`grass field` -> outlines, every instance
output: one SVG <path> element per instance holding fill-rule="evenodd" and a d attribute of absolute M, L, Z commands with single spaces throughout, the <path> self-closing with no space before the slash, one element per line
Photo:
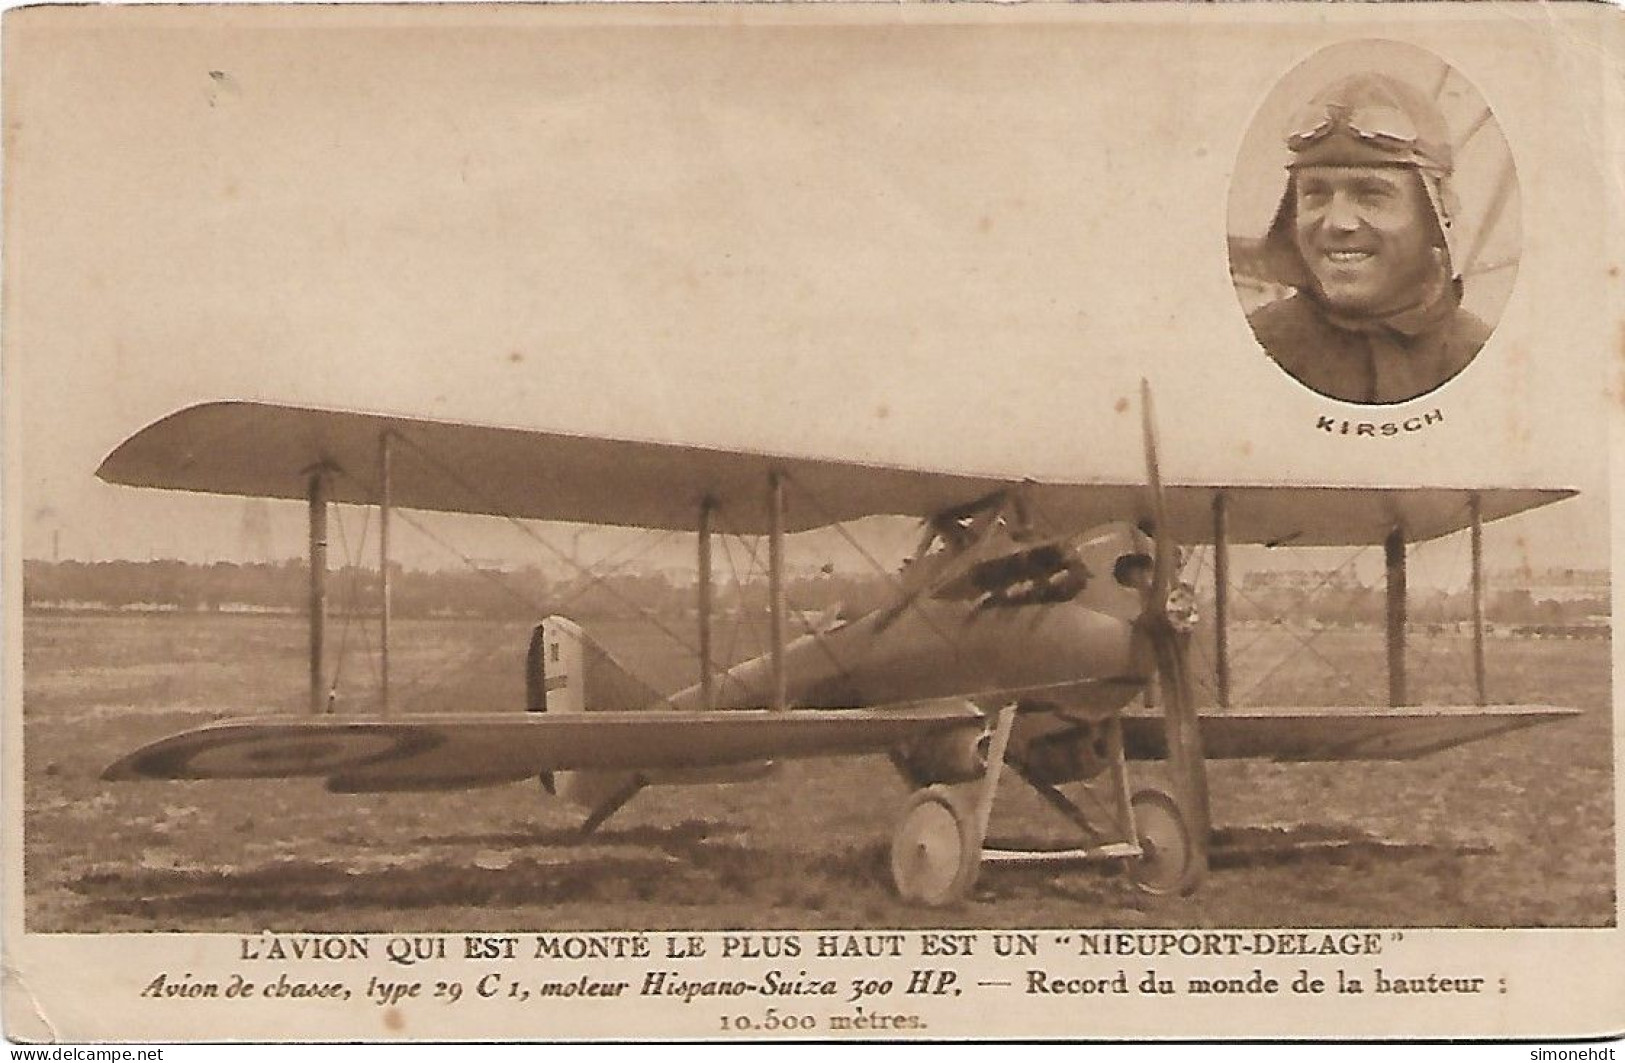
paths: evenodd
<path fill-rule="evenodd" d="M 1196 897 L 1154 901 L 1137 895 L 1117 868 L 985 869 L 970 901 L 944 912 L 909 909 L 892 897 L 886 870 L 886 842 L 906 792 L 883 759 L 793 763 L 761 783 L 647 791 L 584 845 L 572 835 L 577 815 L 528 784 L 457 794 L 333 796 L 314 782 L 102 783 L 99 772 L 137 744 L 216 717 L 305 711 L 305 626 L 290 617 L 29 617 L 24 625 L 26 919 L 29 930 L 398 931 L 456 929 L 1003 926 L 1599 926 L 1615 921 L 1613 763 L 1608 642 L 1497 639 L 1489 655 L 1494 698 L 1582 708 L 1583 718 L 1403 763 L 1285 766 L 1251 761 L 1212 765 L 1216 868 Z M 464 621 L 400 622 L 394 675 L 402 710 L 518 710 L 526 625 Z M 1346 703 L 1379 697 L 1384 688 L 1379 631 L 1325 633 L 1306 651 L 1291 634 L 1270 627 L 1237 631 L 1236 689 L 1255 703 Z M 1416 638 L 1410 654 L 1413 694 L 1422 702 L 1468 702 L 1472 685 L 1460 637 Z M 657 685 L 684 683 L 681 650 L 657 633 L 628 625 L 588 626 Z M 334 651 L 344 644 L 340 711 L 369 711 L 377 664 L 356 651 L 368 633 L 336 625 Z M 992 832 L 1033 834 L 1052 821 L 1036 800 L 1011 785 L 1002 793 Z"/>

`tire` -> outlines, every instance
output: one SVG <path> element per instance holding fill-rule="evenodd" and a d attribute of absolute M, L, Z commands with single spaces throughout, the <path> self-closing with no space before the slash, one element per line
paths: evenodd
<path fill-rule="evenodd" d="M 978 874 L 982 848 L 975 834 L 971 814 L 956 801 L 950 787 L 934 785 L 915 791 L 909 798 L 894 830 L 890 861 L 894 884 L 901 899 L 912 904 L 939 907 L 955 903 L 966 897 Z"/>
<path fill-rule="evenodd" d="M 1134 793 L 1131 800 L 1138 842 L 1144 854 L 1133 863 L 1131 871 L 1137 890 L 1152 896 L 1168 896 L 1189 894 L 1195 890 L 1205 876 L 1206 866 L 1195 837 L 1179 803 L 1170 795 L 1160 790 L 1148 789 Z"/>

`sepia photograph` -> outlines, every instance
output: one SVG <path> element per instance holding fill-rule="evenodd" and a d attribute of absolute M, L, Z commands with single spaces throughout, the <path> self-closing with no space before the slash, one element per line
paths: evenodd
<path fill-rule="evenodd" d="M 1437 56 L 1390 41 L 1359 41 L 1327 48 L 1292 71 L 1262 108 L 1246 143 L 1232 196 L 1231 266 L 1239 294 L 1260 347 L 1292 378 L 1322 396 L 1353 404 L 1397 404 L 1427 396 L 1464 371 L 1483 349 L 1514 282 L 1521 244 L 1516 169 L 1492 111 L 1460 74 Z M 1273 186 L 1283 187 L 1262 238 L 1256 235 L 1258 166 L 1260 154 L 1276 162 Z M 1264 125 L 1275 126 L 1276 143 L 1263 148 Z M 1298 103 L 1283 125 L 1281 103 Z M 1294 102 L 1314 79 L 1322 84 Z"/>
<path fill-rule="evenodd" d="M 1619 309 L 1617 24 L 1578 7 L 1536 24 L 1499 5 L 1339 11 L 1148 6 L 571 5 L 31 7 L 4 16 L 7 740 L 7 1035 L 22 1039 L 282 1039 L 295 1000 L 327 1036 L 362 1038 L 1412 1036 L 1592 1035 L 1620 1022 L 1612 566 Z M 1110 1009 L 1041 1007 L 1054 996 L 1112 996 Z M 1174 1033 L 1146 1025 L 1171 994 L 1184 1010 Z M 1584 986 L 1561 974 L 1564 955 L 1593 960 Z M 63 979 L 100 970 L 89 995 Z"/>

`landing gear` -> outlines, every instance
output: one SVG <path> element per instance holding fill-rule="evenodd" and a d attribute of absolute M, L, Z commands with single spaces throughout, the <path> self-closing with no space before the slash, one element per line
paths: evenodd
<path fill-rule="evenodd" d="M 967 896 L 977 876 L 983 855 L 983 843 L 1016 714 L 1016 705 L 1012 703 L 998 710 L 989 738 L 986 767 L 980 778 L 956 784 L 932 783 L 912 792 L 893 835 L 891 866 L 894 882 L 902 900 L 932 907 L 948 906 Z"/>
<path fill-rule="evenodd" d="M 981 858 L 981 841 L 973 813 L 963 808 L 950 787 L 938 784 L 919 789 L 910 796 L 894 832 L 890 859 L 893 878 L 900 897 L 907 902 L 937 908 L 962 899 L 974 884 Z"/>
<path fill-rule="evenodd" d="M 1170 794 L 1153 788 L 1130 793 L 1120 719 L 1112 717 L 1102 723 L 1106 769 L 1099 778 L 1078 779 L 1079 789 L 1068 795 L 1018 762 L 1009 766 L 1078 831 L 1081 846 L 1055 849 L 1013 849 L 985 842 L 988 822 L 1015 715 L 1014 705 L 1001 710 L 992 732 L 987 768 L 981 778 L 961 783 L 923 785 L 909 796 L 894 832 L 890 856 L 891 874 L 902 901 L 934 908 L 953 904 L 968 896 L 983 862 L 1022 864 L 1112 860 L 1127 862 L 1136 889 L 1151 896 L 1171 896 L 1192 893 L 1206 875 L 1206 855 L 1191 812 Z"/>
<path fill-rule="evenodd" d="M 1134 825 L 1142 855 L 1130 865 L 1135 887 L 1147 895 L 1158 896 L 1182 895 L 1192 892 L 1200 882 L 1206 870 L 1195 836 L 1177 800 L 1161 790 L 1147 789 L 1136 792 L 1131 799 Z"/>

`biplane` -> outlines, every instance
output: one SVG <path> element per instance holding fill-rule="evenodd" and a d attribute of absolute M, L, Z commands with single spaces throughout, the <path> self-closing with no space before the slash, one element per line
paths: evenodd
<path fill-rule="evenodd" d="M 887 754 L 910 789 L 894 828 L 889 861 L 897 892 L 909 902 L 941 906 L 966 896 L 984 861 L 1121 860 L 1149 894 L 1190 893 L 1206 875 L 1210 824 L 1206 758 L 1308 761 L 1408 758 L 1573 714 L 1556 707 L 1487 705 L 1483 686 L 1482 525 L 1574 495 L 1564 488 L 1347 487 L 1163 483 L 1148 388 L 1141 388 L 1146 482 L 1047 481 L 544 432 L 253 402 L 216 402 L 185 408 L 141 429 L 106 457 L 98 476 L 116 484 L 309 502 L 311 713 L 222 720 L 157 741 L 112 764 L 105 779 L 321 778 L 336 793 L 475 788 L 530 781 L 584 809 L 590 831 L 648 786 L 744 781 L 792 758 Z M 697 675 L 692 687 L 664 694 L 649 687 L 565 617 L 541 618 L 526 653 L 527 703 L 507 711 L 394 713 L 389 706 L 389 515 L 393 507 L 694 532 L 697 543 Z M 1384 542 L 1390 703 L 1380 707 L 1236 709 L 1229 705 L 1227 569 L 1230 543 L 1329 545 Z M 1471 528 L 1478 705 L 1410 707 L 1405 686 L 1406 544 L 1438 537 Z M 322 685 L 328 509 L 336 502 L 380 507 L 382 708 L 364 715 L 330 712 Z M 918 518 L 919 544 L 894 581 L 894 601 L 861 618 L 828 617 L 792 638 L 787 622 L 785 536 L 872 515 Z M 712 541 L 719 528 L 768 537 L 769 652 L 727 668 L 714 660 Z M 1200 541 L 1214 545 L 1218 705 L 1199 711 L 1188 660 L 1193 599 L 1177 581 L 1178 544 Z M 987 844 L 988 819 L 1006 773 L 1034 789 L 1076 832 L 1062 849 L 1000 849 Z M 1130 786 L 1129 762 L 1165 758 L 1168 790 Z M 434 466 L 392 460 L 400 446 L 436 456 Z"/>

